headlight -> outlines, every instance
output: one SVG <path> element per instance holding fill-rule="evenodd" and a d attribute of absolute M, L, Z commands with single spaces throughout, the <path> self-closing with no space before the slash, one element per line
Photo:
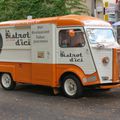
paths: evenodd
<path fill-rule="evenodd" d="M 104 64 L 108 64 L 110 60 L 109 61 L 109 57 L 104 57 L 102 60 L 103 65 Z"/>

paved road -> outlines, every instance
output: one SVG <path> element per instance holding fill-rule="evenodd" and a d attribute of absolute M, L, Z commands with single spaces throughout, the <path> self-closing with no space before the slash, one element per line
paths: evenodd
<path fill-rule="evenodd" d="M 79 99 L 72 99 L 66 98 L 60 95 L 59 96 L 55 96 L 52 94 L 52 90 L 49 88 L 32 86 L 30 85 L 20 85 L 13 91 L 7 91 L 3 90 L 0 86 L 0 120 L 120 120 L 120 88 L 116 89 L 112 89 L 111 91 L 107 92 L 103 92 L 95 91 L 97 92 L 92 91 L 86 92 L 85 93 L 84 97 Z"/>

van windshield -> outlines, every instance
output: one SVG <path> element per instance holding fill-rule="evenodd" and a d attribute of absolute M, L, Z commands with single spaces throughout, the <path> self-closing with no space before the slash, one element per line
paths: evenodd
<path fill-rule="evenodd" d="M 101 28 L 88 28 L 87 30 L 86 28 L 88 39 L 91 41 L 89 42 L 93 44 L 100 43 L 110 43 L 115 42 L 115 40 L 112 29 L 107 29 L 103 28 L 105 29 Z"/>

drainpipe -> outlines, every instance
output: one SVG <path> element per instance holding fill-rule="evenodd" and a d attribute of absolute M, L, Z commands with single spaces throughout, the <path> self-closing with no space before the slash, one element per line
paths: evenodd
<path fill-rule="evenodd" d="M 91 4 L 92 2 L 92 16 L 96 17 L 97 16 L 96 13 L 96 0 L 92 0 Z"/>

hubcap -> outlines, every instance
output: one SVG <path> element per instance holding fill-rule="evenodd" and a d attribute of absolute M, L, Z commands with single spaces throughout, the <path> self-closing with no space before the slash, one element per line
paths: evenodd
<path fill-rule="evenodd" d="M 1 81 L 4 87 L 6 88 L 10 87 L 11 83 L 11 78 L 9 74 L 3 74 L 2 79 L 1 80 L 3 81 Z"/>
<path fill-rule="evenodd" d="M 72 96 L 76 94 L 77 88 L 75 81 L 72 79 L 67 79 L 64 84 L 64 88 L 67 94 L 71 96 Z"/>

